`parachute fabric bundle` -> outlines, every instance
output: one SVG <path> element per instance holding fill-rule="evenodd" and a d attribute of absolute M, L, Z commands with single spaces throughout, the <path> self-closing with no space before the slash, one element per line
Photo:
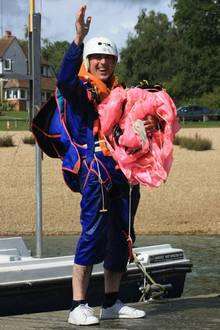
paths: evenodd
<path fill-rule="evenodd" d="M 117 87 L 98 105 L 98 109 L 101 126 L 101 130 L 105 137 L 106 143 L 113 157 L 122 171 L 128 179 L 129 183 L 134 185 L 139 183 L 150 188 L 157 187 L 167 179 L 172 163 L 173 142 L 175 135 L 180 127 L 178 123 L 176 108 L 172 100 L 165 90 L 155 90 L 153 91 L 140 88 L 133 88 L 125 90 L 121 87 Z M 150 132 L 146 132 L 144 125 L 147 115 L 158 117 L 158 128 Z M 115 134 L 117 130 L 120 134 Z"/>

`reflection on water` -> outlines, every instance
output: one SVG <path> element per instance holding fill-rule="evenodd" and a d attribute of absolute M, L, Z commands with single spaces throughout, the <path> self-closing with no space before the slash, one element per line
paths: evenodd
<path fill-rule="evenodd" d="M 220 236 L 196 236 L 162 235 L 154 236 L 150 235 L 148 236 L 145 235 L 141 236 L 137 236 L 135 247 L 140 246 L 170 243 L 174 247 L 182 248 L 185 252 L 186 256 L 192 261 L 193 265 L 192 273 L 187 274 L 184 293 L 184 296 L 216 293 L 220 292 L 219 288 L 220 280 Z M 43 242 L 43 257 L 69 255 L 73 254 L 76 244 L 77 236 L 54 236 L 50 237 L 44 237 Z M 33 256 L 35 252 L 35 237 L 23 237 L 29 249 L 31 249 Z"/>

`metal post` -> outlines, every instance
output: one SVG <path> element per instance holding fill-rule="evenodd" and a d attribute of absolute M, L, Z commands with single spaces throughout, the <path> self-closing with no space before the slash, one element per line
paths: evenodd
<path fill-rule="evenodd" d="M 35 0 L 29 0 L 29 31 L 32 32 L 33 30 L 33 15 L 35 11 Z"/>
<path fill-rule="evenodd" d="M 33 58 L 32 49 L 32 43 L 33 23 L 33 17 L 35 9 L 35 0 L 29 0 L 29 12 L 28 31 L 28 75 L 32 77 L 29 80 L 29 123 L 29 127 L 31 131 L 31 123 L 33 119 L 34 115 L 33 106 L 33 86 L 32 67 L 32 56 Z"/>
<path fill-rule="evenodd" d="M 4 98 L 3 95 L 3 79 L 0 79 L 0 101 L 2 102 Z"/>
<path fill-rule="evenodd" d="M 29 128 L 31 131 L 31 124 L 34 116 L 33 109 L 33 88 L 32 71 L 32 31 L 29 30 L 28 37 L 28 75 L 32 78 L 30 79 L 29 80 L 29 95 L 27 96 L 27 100 L 29 100 L 28 113 L 29 124 Z"/>
<path fill-rule="evenodd" d="M 40 13 L 34 13 L 32 19 L 33 17 L 32 46 L 32 68 L 33 90 L 33 113 L 35 116 L 40 107 L 41 103 L 41 41 L 40 39 L 41 35 L 40 30 L 41 32 L 41 17 Z M 36 153 L 35 151 L 36 171 L 36 205 L 36 257 L 42 257 L 42 176 L 41 155 L 41 151 L 37 143 L 35 147 Z"/>

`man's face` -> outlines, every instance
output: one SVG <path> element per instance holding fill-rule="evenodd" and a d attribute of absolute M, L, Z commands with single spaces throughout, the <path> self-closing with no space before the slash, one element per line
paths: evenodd
<path fill-rule="evenodd" d="M 94 54 L 89 56 L 89 72 L 104 82 L 107 82 L 108 80 L 112 75 L 115 69 L 116 63 L 116 59 L 115 57 L 111 55 L 101 54 Z"/>

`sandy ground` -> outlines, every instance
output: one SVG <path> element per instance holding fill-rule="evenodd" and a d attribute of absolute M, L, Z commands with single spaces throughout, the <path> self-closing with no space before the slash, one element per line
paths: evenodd
<path fill-rule="evenodd" d="M 197 132 L 203 137 L 209 137 L 213 143 L 213 150 L 198 152 L 174 147 L 174 163 L 169 177 L 166 183 L 159 188 L 150 191 L 144 187 L 141 190 L 141 200 L 136 219 L 136 232 L 140 234 L 187 234 L 220 234 L 220 128 L 182 129 L 178 135 L 193 135 Z M 30 132 L 7 132 L 13 136 L 16 146 L 8 148 L 0 148 L 0 176 L 1 180 L 0 199 L 0 235 L 23 234 L 33 234 L 35 227 L 35 150 L 33 146 L 23 144 L 22 137 Z M 64 183 L 61 171 L 61 165 L 59 160 L 49 158 L 45 156 L 42 164 L 43 182 L 43 227 L 44 233 L 49 235 L 77 233 L 80 231 L 79 214 L 80 195 L 70 191 Z M 0 132 L 1 136 L 6 133 Z"/>

